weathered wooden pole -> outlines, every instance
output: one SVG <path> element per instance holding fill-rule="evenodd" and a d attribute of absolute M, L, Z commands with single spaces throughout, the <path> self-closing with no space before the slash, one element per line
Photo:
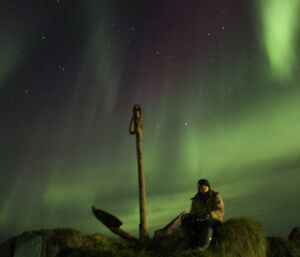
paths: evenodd
<path fill-rule="evenodd" d="M 134 105 L 133 110 L 133 115 L 131 119 L 129 130 L 131 135 L 136 135 L 136 142 L 138 170 L 139 193 L 140 216 L 139 233 L 140 240 L 145 240 L 149 239 L 147 216 L 146 189 L 144 171 L 143 157 L 142 136 L 142 111 L 140 105 Z"/>

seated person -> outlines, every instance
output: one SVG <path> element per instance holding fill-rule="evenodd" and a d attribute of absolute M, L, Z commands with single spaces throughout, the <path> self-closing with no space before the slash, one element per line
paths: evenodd
<path fill-rule="evenodd" d="M 199 247 L 204 250 L 208 248 L 212 239 L 214 228 L 215 225 L 223 221 L 224 211 L 224 204 L 222 199 L 219 193 L 212 190 L 209 183 L 207 179 L 200 179 L 198 182 L 198 192 L 192 199 L 192 204 L 191 208 L 190 213 L 185 215 L 182 219 L 182 230 L 185 238 L 188 244 L 191 248 Z"/>

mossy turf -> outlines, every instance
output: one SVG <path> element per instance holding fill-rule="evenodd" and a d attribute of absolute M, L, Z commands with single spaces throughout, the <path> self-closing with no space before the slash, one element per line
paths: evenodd
<path fill-rule="evenodd" d="M 218 226 L 215 233 L 214 239 L 209 250 L 203 252 L 198 249 L 186 249 L 186 244 L 180 232 L 165 238 L 158 241 L 152 240 L 142 243 L 134 241 L 130 242 L 117 238 L 109 238 L 98 234 L 90 235 L 84 235 L 78 231 L 71 229 L 58 229 L 31 231 L 25 232 L 21 235 L 31 234 L 40 235 L 43 239 L 42 256 L 45 257 L 300 257 L 300 241 L 289 241 L 274 237 L 266 238 L 265 234 L 261 226 L 257 222 L 247 219 L 231 219 Z M 13 251 L 17 236 L 0 245 L 0 257 L 13 257 Z"/>

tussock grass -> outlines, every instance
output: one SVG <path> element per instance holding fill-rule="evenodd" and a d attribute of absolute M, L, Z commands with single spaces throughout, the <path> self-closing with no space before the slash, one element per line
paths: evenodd
<path fill-rule="evenodd" d="M 217 256 L 230 257 L 265 257 L 267 244 L 266 237 L 263 229 L 261 225 L 254 221 L 249 219 L 242 218 L 240 219 L 232 219 L 219 226 L 216 231 L 215 240 L 212 245 L 214 252 Z"/>
<path fill-rule="evenodd" d="M 300 241 L 293 241 L 283 240 L 282 238 L 276 237 L 269 237 L 268 240 L 267 257 L 300 257 Z"/>
<path fill-rule="evenodd" d="M 266 238 L 265 234 L 261 226 L 256 222 L 252 220 L 242 218 L 240 219 L 231 219 L 220 225 L 216 228 L 214 239 L 209 250 L 202 252 L 198 249 L 186 249 L 186 244 L 179 230 L 171 236 L 165 238 L 158 241 L 152 240 L 144 243 L 134 242 L 128 242 L 118 238 L 109 238 L 98 234 L 90 235 L 83 235 L 78 231 L 71 229 L 57 229 L 33 231 L 26 232 L 21 235 L 33 234 L 42 236 L 43 240 L 42 257 L 300 257 L 300 241 L 289 241 L 274 237 Z M 0 257 L 13 257 L 13 247 L 17 238 L 13 238 L 8 241 L 0 245 Z"/>

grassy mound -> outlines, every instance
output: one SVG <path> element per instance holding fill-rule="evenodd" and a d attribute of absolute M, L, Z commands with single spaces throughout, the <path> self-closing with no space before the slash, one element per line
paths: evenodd
<path fill-rule="evenodd" d="M 209 250 L 202 252 L 197 249 L 190 250 L 186 250 L 186 244 L 179 231 L 168 237 L 158 241 L 152 240 L 145 243 L 133 242 L 129 242 L 116 238 L 110 238 L 99 235 L 83 235 L 78 231 L 71 229 L 60 229 L 31 231 L 23 233 L 22 235 L 29 235 L 33 234 L 42 236 L 43 240 L 42 256 L 47 257 L 118 257 L 128 257 L 225 257 L 300 257 L 300 242 L 286 241 L 280 238 L 266 238 L 262 227 L 257 223 L 248 219 L 233 219 L 227 221 L 219 226 L 216 230 L 214 239 Z M 14 253 L 13 251 L 17 238 L 13 238 L 8 241 L 0 245 L 0 257 L 13 257 Z"/>
<path fill-rule="evenodd" d="M 232 257 L 266 257 L 266 246 L 267 246 L 265 234 L 261 226 L 257 223 L 251 220 L 247 219 L 233 219 L 226 222 L 216 230 L 216 239 L 213 245 L 213 249 L 217 256 Z"/>
<path fill-rule="evenodd" d="M 267 256 L 270 257 L 300 257 L 300 241 L 288 241 L 278 237 L 269 237 L 268 239 L 268 243 Z"/>

